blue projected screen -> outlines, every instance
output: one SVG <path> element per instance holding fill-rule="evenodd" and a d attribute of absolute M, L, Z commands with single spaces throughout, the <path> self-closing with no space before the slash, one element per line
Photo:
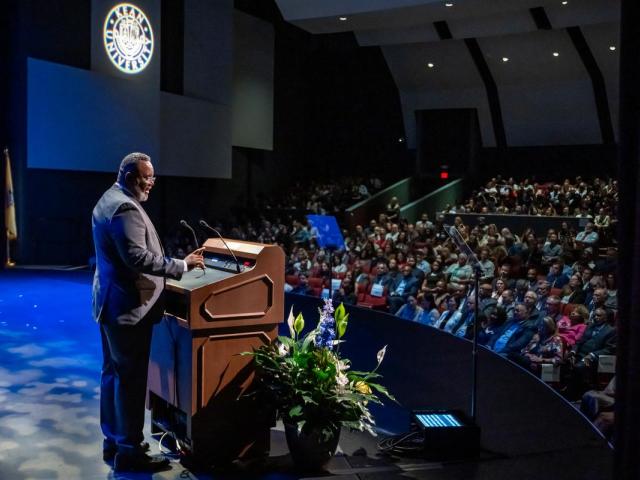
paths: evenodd
<path fill-rule="evenodd" d="M 345 247 L 344 239 L 335 217 L 322 215 L 306 215 L 311 227 L 312 233 L 317 237 L 318 245 L 322 248 L 327 248 L 344 249 Z"/>
<path fill-rule="evenodd" d="M 423 427 L 428 428 L 456 427 L 461 427 L 463 426 L 453 415 L 449 414 L 415 414 L 416 419 L 421 423 Z"/>

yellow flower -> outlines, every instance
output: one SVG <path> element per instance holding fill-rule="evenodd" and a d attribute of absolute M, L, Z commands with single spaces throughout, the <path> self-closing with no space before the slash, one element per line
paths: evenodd
<path fill-rule="evenodd" d="M 360 393 L 369 395 L 373 393 L 369 385 L 363 381 L 357 381 L 355 385 L 355 389 Z"/>

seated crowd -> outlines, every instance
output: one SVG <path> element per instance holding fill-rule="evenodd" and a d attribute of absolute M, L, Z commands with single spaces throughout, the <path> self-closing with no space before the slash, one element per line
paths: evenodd
<path fill-rule="evenodd" d="M 544 365 L 563 367 L 563 391 L 570 397 L 577 397 L 595 381 L 599 356 L 615 354 L 617 301 L 616 278 L 617 250 L 611 242 L 613 236 L 601 235 L 593 222 L 588 222 L 582 232 L 571 232 L 561 229 L 536 232 L 529 228 L 520 235 L 493 224 L 465 225 L 459 216 L 454 223 L 477 257 L 480 271 L 479 304 L 479 343 L 539 374 Z M 472 338 L 475 315 L 474 269 L 465 253 L 456 253 L 456 248 L 443 229 L 441 214 L 432 223 L 426 213 L 414 224 L 399 218 L 391 222 L 384 213 L 364 226 L 357 226 L 353 232 L 345 232 L 346 249 L 331 256 L 317 245 L 312 234 L 305 242 L 294 242 L 287 259 L 287 282 L 293 292 L 317 296 L 328 295 L 332 278 L 334 301 L 387 311 L 399 317 L 431 326 L 461 337 Z M 579 179 L 577 191 L 595 192 L 599 190 Z M 615 205 L 607 204 L 606 210 L 615 213 Z M 596 185 L 613 185 L 599 180 Z M 616 222 L 608 219 L 608 228 Z"/>

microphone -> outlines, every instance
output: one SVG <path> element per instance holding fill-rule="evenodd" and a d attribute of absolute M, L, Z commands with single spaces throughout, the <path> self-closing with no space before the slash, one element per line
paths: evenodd
<path fill-rule="evenodd" d="M 221 240 L 235 261 L 237 270 L 237 273 L 241 273 L 241 268 L 239 262 L 237 258 L 226 242 L 222 236 L 219 231 L 210 226 L 207 222 L 202 219 L 198 222 L 200 226 L 209 230 L 215 233 Z"/>
<path fill-rule="evenodd" d="M 197 249 L 199 245 L 196 234 L 193 228 L 183 219 L 178 223 L 184 227 L 190 230 L 193 236 L 194 241 L 195 243 L 193 247 Z"/>

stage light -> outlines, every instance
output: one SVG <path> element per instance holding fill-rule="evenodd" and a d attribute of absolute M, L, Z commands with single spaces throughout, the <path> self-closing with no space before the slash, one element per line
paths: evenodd
<path fill-rule="evenodd" d="M 342 16 L 338 18 L 340 19 L 338 20 L 343 21 L 347 21 L 348 18 L 346 16 Z"/>
<path fill-rule="evenodd" d="M 509 60 L 509 58 L 507 57 L 502 57 L 502 61 L 504 62 L 508 62 Z"/>
<path fill-rule="evenodd" d="M 563 6 L 564 5 L 566 5 L 569 3 L 567 2 L 569 1 L 565 0 L 561 2 Z"/>
<path fill-rule="evenodd" d="M 428 68 L 434 68 L 435 65 L 432 63 L 430 62 L 427 64 Z"/>
<path fill-rule="evenodd" d="M 152 57 L 154 44 L 153 31 L 150 23 L 144 12 L 134 5 L 126 3 L 122 3 L 113 7 L 106 16 L 103 29 L 103 37 L 106 53 L 113 65 L 121 71 L 127 74 L 135 74 L 140 72 L 148 66 Z"/>
<path fill-rule="evenodd" d="M 446 2 L 445 5 L 447 7 L 452 7 L 453 5 L 453 3 L 451 2 Z"/>
<path fill-rule="evenodd" d="M 441 171 L 440 174 L 440 179 L 447 179 L 449 178 L 449 174 L 448 171 Z"/>
<path fill-rule="evenodd" d="M 559 55 L 559 53 L 557 52 L 553 52 L 553 56 L 556 57 L 560 56 Z"/>
<path fill-rule="evenodd" d="M 616 50 L 616 46 L 612 45 L 610 47 L 609 45 L 609 50 L 614 51 Z"/>

